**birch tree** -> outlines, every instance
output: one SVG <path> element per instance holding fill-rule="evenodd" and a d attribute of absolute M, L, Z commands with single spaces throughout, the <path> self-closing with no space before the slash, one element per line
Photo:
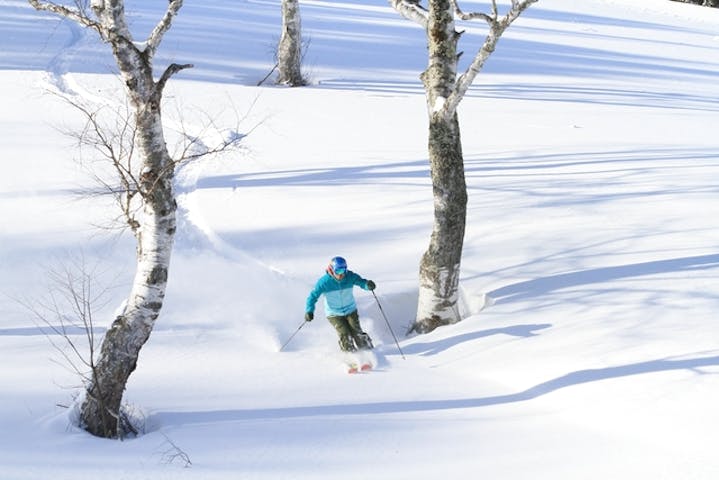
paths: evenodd
<path fill-rule="evenodd" d="M 522 12 L 538 0 L 511 0 L 511 5 L 505 15 L 500 15 L 497 0 L 492 0 L 488 12 L 465 12 L 461 10 L 457 0 L 429 0 L 426 9 L 419 0 L 388 0 L 392 7 L 404 17 L 422 26 L 426 32 L 429 62 L 427 68 L 420 76 L 425 88 L 429 125 L 428 149 L 434 201 L 434 221 L 429 246 L 421 259 L 419 273 L 419 295 L 416 319 L 410 330 L 425 334 L 439 326 L 455 323 L 461 320 L 457 305 L 461 259 L 466 219 L 467 194 L 459 123 L 457 109 L 467 90 L 494 50 L 503 33 Z M 489 28 L 483 44 L 465 71 L 458 76 L 458 44 L 461 34 L 455 27 L 455 19 L 485 21 Z"/>
<path fill-rule="evenodd" d="M 183 0 L 170 0 L 162 16 L 144 41 L 135 42 L 126 19 L 123 0 L 68 0 L 65 4 L 35 0 L 27 0 L 35 9 L 56 14 L 97 32 L 101 40 L 110 46 L 124 86 L 129 108 L 127 126 L 131 139 L 129 148 L 113 145 L 110 136 L 103 132 L 92 111 L 83 110 L 89 120 L 89 130 L 95 129 L 98 144 L 114 162 L 124 190 L 125 218 L 136 239 L 136 272 L 130 292 L 122 312 L 116 317 L 103 339 L 97 361 L 93 363 L 80 408 L 80 425 L 93 435 L 109 438 L 121 436 L 120 415 L 122 396 L 130 374 L 135 370 L 140 350 L 148 339 L 163 305 L 176 226 L 176 202 L 173 187 L 173 178 L 177 162 L 171 158 L 166 145 L 162 124 L 161 103 L 164 86 L 173 75 L 193 65 L 187 64 L 170 64 L 155 81 L 152 61 L 164 35 L 168 30 L 183 4 Z"/>
<path fill-rule="evenodd" d="M 293 86 L 304 86 L 306 82 L 301 73 L 302 48 L 301 31 L 301 20 L 299 4 L 299 0 L 282 0 L 282 31 L 278 47 L 278 83 Z"/>

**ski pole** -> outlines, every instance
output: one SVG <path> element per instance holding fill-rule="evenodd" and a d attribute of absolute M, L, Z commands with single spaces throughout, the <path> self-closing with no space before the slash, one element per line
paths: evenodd
<path fill-rule="evenodd" d="M 406 359 L 402 351 L 396 336 L 395 335 L 380 303 L 373 289 L 372 293 L 376 301 L 380 311 L 396 344 L 399 351 L 403 359 Z"/>
<path fill-rule="evenodd" d="M 281 347 L 279 350 L 281 352 L 299 332 L 302 328 L 307 322 L 308 321 L 303 321 L 297 329 Z"/>

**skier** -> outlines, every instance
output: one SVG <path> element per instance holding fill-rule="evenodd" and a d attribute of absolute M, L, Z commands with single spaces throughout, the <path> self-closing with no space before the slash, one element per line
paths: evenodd
<path fill-rule="evenodd" d="M 355 285 L 367 290 L 374 290 L 376 286 L 372 280 L 366 280 L 359 275 L 347 269 L 346 260 L 342 257 L 337 256 L 332 258 L 323 276 L 319 278 L 307 299 L 304 319 L 308 322 L 313 320 L 316 303 L 321 295 L 325 295 L 325 312 L 328 320 L 336 330 L 339 336 L 339 344 L 342 351 L 349 352 L 360 350 L 369 350 L 373 348 L 372 342 L 368 334 L 362 331 L 355 301 L 352 290 Z"/>

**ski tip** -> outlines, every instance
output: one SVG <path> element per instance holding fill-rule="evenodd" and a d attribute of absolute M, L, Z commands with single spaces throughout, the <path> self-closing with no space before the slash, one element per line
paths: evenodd
<path fill-rule="evenodd" d="M 350 366 L 349 365 L 347 372 L 350 374 L 355 374 L 359 372 L 360 370 L 360 368 L 358 366 L 354 365 Z"/>
<path fill-rule="evenodd" d="M 372 370 L 373 366 L 369 363 L 364 363 L 366 364 L 361 365 L 360 370 L 363 371 L 368 371 Z"/>

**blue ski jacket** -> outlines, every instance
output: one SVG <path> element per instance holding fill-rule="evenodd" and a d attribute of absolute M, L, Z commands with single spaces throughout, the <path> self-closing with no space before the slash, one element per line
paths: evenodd
<path fill-rule="evenodd" d="M 321 295 L 324 294 L 325 312 L 327 316 L 344 316 L 349 314 L 357 309 L 352 290 L 355 285 L 367 290 L 367 280 L 352 271 L 347 270 L 345 275 L 342 279 L 338 279 L 327 273 L 320 277 L 308 297 L 306 303 L 306 312 L 314 313 L 316 303 Z"/>

